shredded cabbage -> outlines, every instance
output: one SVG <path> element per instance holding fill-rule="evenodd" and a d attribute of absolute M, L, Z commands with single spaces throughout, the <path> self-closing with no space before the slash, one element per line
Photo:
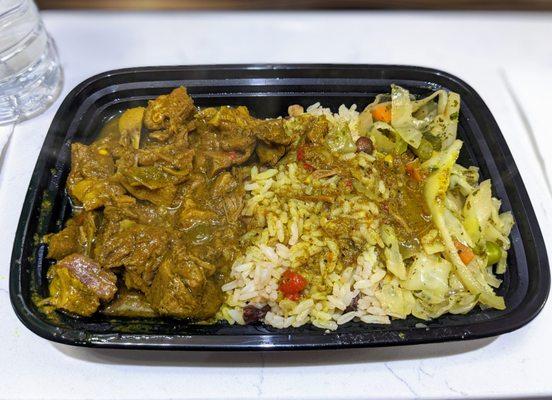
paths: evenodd
<path fill-rule="evenodd" d="M 466 313 L 478 304 L 499 309 L 505 309 L 504 299 L 493 292 L 502 282 L 496 275 L 504 273 L 507 267 L 507 252 L 510 246 L 509 234 L 514 222 L 510 212 L 500 213 L 500 201 L 492 196 L 492 187 L 489 179 L 479 183 L 479 170 L 475 167 L 465 167 L 455 163 L 463 143 L 456 138 L 460 108 L 460 97 L 457 93 L 439 90 L 424 98 L 414 99 L 407 90 L 396 85 L 391 85 L 391 94 L 380 95 L 364 111 L 363 133 L 371 137 L 376 151 L 394 155 L 403 154 L 409 147 L 414 156 L 419 158 L 424 175 L 424 197 L 435 229 L 431 229 L 420 238 L 419 246 L 406 248 L 398 239 L 393 227 L 387 225 L 381 226 L 382 256 L 388 274 L 377 296 L 388 314 L 402 319 L 410 313 L 418 318 L 427 319 L 435 318 L 447 312 L 455 314 Z M 369 111 L 379 104 L 391 104 L 391 121 L 374 121 Z"/>
<path fill-rule="evenodd" d="M 474 295 L 479 295 L 479 300 L 487 306 L 499 309 L 505 309 L 504 299 L 496 295 L 491 287 L 487 284 L 483 272 L 475 265 L 465 265 L 458 253 L 453 240 L 463 239 L 458 237 L 453 238 L 452 233 L 459 234 L 453 226 L 452 232 L 447 222 L 448 217 L 450 223 L 450 216 L 447 217 L 445 204 L 446 193 L 449 187 L 451 171 L 459 154 L 460 149 L 462 146 L 462 141 L 456 140 L 447 148 L 438 153 L 424 164 L 434 170 L 426 181 L 424 189 L 424 194 L 427 205 L 431 213 L 432 219 L 440 233 L 446 249 L 446 256 L 455 268 L 455 273 L 464 286 Z"/>
<path fill-rule="evenodd" d="M 477 305 L 499 309 L 505 309 L 505 300 L 494 292 L 502 282 L 497 275 L 506 272 L 508 250 L 510 246 L 509 234 L 514 222 L 511 212 L 500 213 L 501 202 L 492 196 L 491 180 L 479 181 L 479 169 L 473 166 L 467 167 L 456 164 L 463 143 L 456 138 L 461 100 L 457 93 L 438 90 L 423 98 L 416 99 L 404 88 L 392 84 L 390 93 L 378 95 L 373 103 L 367 106 L 359 115 L 354 128 L 358 135 L 371 137 L 376 152 L 374 158 L 405 157 L 417 157 L 416 165 L 421 165 L 424 198 L 433 226 L 412 244 L 401 240 L 398 228 L 387 222 L 381 225 L 374 241 L 381 249 L 380 262 L 386 273 L 374 294 L 387 315 L 403 319 L 410 315 L 426 320 L 438 317 L 446 313 L 459 314 L 467 313 Z M 352 171 L 352 188 L 376 202 L 383 201 L 378 194 L 379 177 L 369 173 L 365 175 Z M 340 153 L 352 152 L 354 147 L 348 129 L 331 131 L 327 136 L 329 147 Z M 390 114 L 372 113 L 376 106 L 390 106 Z"/>
<path fill-rule="evenodd" d="M 397 85 L 391 85 L 391 94 L 378 95 L 373 103 L 367 106 L 361 114 L 362 118 L 358 121 L 358 129 L 361 135 L 369 134 L 375 142 L 375 148 L 382 152 L 400 154 L 406 150 L 406 145 L 410 146 L 414 151 L 423 147 L 423 154 L 427 154 L 432 145 L 437 150 L 445 149 L 455 140 L 460 106 L 460 96 L 456 93 L 439 90 L 424 98 L 415 101 L 408 90 Z M 374 121 L 370 112 L 375 106 L 383 104 L 391 104 L 391 121 Z M 437 102 L 433 101 L 437 97 Z"/>

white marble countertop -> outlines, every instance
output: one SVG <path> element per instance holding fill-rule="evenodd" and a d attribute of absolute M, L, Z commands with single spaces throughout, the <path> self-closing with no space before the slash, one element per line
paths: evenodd
<path fill-rule="evenodd" d="M 271 13 L 111 13 L 55 11 L 42 14 L 47 28 L 57 42 L 66 76 L 62 98 L 77 84 L 89 76 L 109 69 L 145 65 L 268 62 L 395 63 L 428 66 L 446 70 L 468 81 L 482 96 L 494 114 L 511 149 L 531 197 L 548 246 L 552 248 L 551 199 L 545 176 L 551 146 L 549 117 L 552 104 L 552 14 L 480 13 L 293 12 Z M 16 126 L 0 162 L 0 364 L 0 399 L 67 399 L 71 398 L 126 399 L 193 398 L 199 399 L 306 398 L 310 399 L 511 397 L 552 396 L 552 376 L 549 365 L 552 354 L 552 305 L 551 301 L 531 324 L 513 333 L 477 341 L 389 348 L 333 351 L 281 353 L 147 352 L 85 349 L 50 343 L 34 335 L 20 324 L 12 310 L 8 296 L 9 263 L 15 231 L 27 186 L 45 135 L 61 98 L 45 114 Z"/>

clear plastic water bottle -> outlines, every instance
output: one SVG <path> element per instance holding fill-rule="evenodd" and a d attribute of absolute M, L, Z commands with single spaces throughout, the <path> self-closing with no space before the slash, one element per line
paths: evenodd
<path fill-rule="evenodd" d="M 44 27 L 35 3 L 31 0 L 0 0 L 0 125 L 11 123 L 29 118 L 38 114 L 47 109 L 59 94 L 62 83 L 62 73 L 58 58 L 57 50 L 52 39 L 47 33 Z"/>

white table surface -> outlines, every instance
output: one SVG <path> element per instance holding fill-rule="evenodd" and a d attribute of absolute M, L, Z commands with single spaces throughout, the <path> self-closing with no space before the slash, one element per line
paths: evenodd
<path fill-rule="evenodd" d="M 480 13 L 387 13 L 383 12 L 307 13 L 111 13 L 55 11 L 42 13 L 46 26 L 57 42 L 65 74 L 65 85 L 60 99 L 45 114 L 16 126 L 0 164 L 0 399 L 30 399 L 107 398 L 128 399 L 195 398 L 199 399 L 302 398 L 314 399 L 511 397 L 552 396 L 552 301 L 530 325 L 501 337 L 467 342 L 375 349 L 282 353 L 146 352 L 85 349 L 50 343 L 34 335 L 18 322 L 8 299 L 9 264 L 15 231 L 27 186 L 45 135 L 56 109 L 69 90 L 87 77 L 109 69 L 145 65 L 266 62 L 393 63 L 421 65 L 444 69 L 465 79 L 482 95 L 499 123 L 527 186 L 546 241 L 550 249 L 552 203 L 543 171 L 550 156 L 550 117 L 552 106 L 552 14 Z"/>

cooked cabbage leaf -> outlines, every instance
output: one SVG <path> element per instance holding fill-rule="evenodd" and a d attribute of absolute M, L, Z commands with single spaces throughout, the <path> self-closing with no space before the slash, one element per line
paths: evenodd
<path fill-rule="evenodd" d="M 407 144 L 401 137 L 397 131 L 390 125 L 384 122 L 376 121 L 370 128 L 369 135 L 373 141 L 375 147 L 378 151 L 390 154 L 403 154 L 407 149 Z"/>
<path fill-rule="evenodd" d="M 385 245 L 384 253 L 386 261 L 386 266 L 387 270 L 402 280 L 406 279 L 406 268 L 403 261 L 402 256 L 399 250 L 399 243 L 393 228 L 388 225 L 384 225 L 381 230 L 381 236 L 383 241 Z"/>
<path fill-rule="evenodd" d="M 408 275 L 406 280 L 400 284 L 402 287 L 413 291 L 420 291 L 429 304 L 436 304 L 444 302 L 445 298 L 449 291 L 449 276 L 452 266 L 449 262 L 441 257 L 433 255 L 427 255 L 422 252 L 417 254 L 415 259 L 408 269 Z"/>
<path fill-rule="evenodd" d="M 480 244 L 483 238 L 483 231 L 490 220 L 493 208 L 491 189 L 491 181 L 489 180 L 481 182 L 478 188 L 471 193 L 466 199 L 462 212 L 464 217 L 464 227 L 475 244 Z"/>
<path fill-rule="evenodd" d="M 391 85 L 391 92 L 392 105 L 391 114 L 391 124 L 395 129 L 403 140 L 414 148 L 418 148 L 422 138 L 422 133 L 415 125 L 413 121 L 414 119 L 412 115 L 413 110 L 409 92 L 407 90 L 396 85 Z"/>
<path fill-rule="evenodd" d="M 449 92 L 447 97 L 445 106 L 442 112 L 440 111 L 438 106 L 439 113 L 435 119 L 431 123 L 429 127 L 429 133 L 440 140 L 441 144 L 441 149 L 445 149 L 451 145 L 456 140 L 458 120 L 460 108 L 460 97 L 457 93 Z"/>
<path fill-rule="evenodd" d="M 380 291 L 376 293 L 376 297 L 388 314 L 394 317 L 404 319 L 410 314 L 411 314 L 416 302 L 412 294 L 409 290 L 402 289 L 396 281 L 397 280 L 393 280 L 383 283 Z"/>

